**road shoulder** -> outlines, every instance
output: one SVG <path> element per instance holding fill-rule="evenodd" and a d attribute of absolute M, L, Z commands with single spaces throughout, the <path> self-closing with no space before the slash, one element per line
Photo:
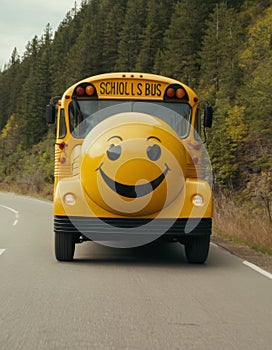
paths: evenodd
<path fill-rule="evenodd" d="M 246 246 L 232 241 L 226 238 L 216 235 L 212 235 L 211 241 L 221 247 L 227 250 L 231 253 L 241 258 L 242 259 L 254 264 L 268 272 L 272 273 L 272 256 L 254 250 Z"/>

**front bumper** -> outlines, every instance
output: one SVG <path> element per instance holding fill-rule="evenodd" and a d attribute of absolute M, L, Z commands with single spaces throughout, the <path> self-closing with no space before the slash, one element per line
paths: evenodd
<path fill-rule="evenodd" d="M 96 241 L 116 241 L 139 237 L 142 235 L 160 238 L 171 241 L 179 241 L 184 242 L 188 238 L 194 236 L 206 236 L 211 234 L 212 230 L 212 218 L 170 219 L 160 218 L 156 219 L 128 218 L 101 218 L 79 217 L 55 216 L 54 219 L 54 228 L 55 232 L 63 232 L 72 233 L 76 236 L 84 236 L 86 239 Z"/>

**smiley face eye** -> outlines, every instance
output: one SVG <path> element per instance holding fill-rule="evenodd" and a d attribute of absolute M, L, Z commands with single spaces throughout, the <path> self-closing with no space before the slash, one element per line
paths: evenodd
<path fill-rule="evenodd" d="M 151 146 L 148 146 L 147 151 L 147 155 L 150 160 L 155 161 L 159 159 L 161 155 L 161 149 L 159 145 L 155 144 Z"/>
<path fill-rule="evenodd" d="M 112 144 L 109 147 L 108 151 L 107 149 L 107 155 L 110 160 L 114 161 L 118 159 L 120 157 L 121 153 L 121 147 L 120 145 L 114 146 L 116 145 Z"/>

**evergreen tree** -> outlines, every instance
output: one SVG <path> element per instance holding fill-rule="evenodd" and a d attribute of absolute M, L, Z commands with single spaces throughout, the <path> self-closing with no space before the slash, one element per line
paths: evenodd
<path fill-rule="evenodd" d="M 216 103 L 216 99 L 221 92 L 222 99 L 226 98 L 230 100 L 234 98 L 241 79 L 241 72 L 239 66 L 239 44 L 243 38 L 241 29 L 236 12 L 233 8 L 228 8 L 224 2 L 222 2 L 216 6 L 214 11 L 207 22 L 207 28 L 203 40 L 202 48 L 200 53 L 201 61 L 201 70 L 200 74 L 201 80 L 200 85 L 200 89 L 205 91 L 205 98 L 209 99 L 214 104 Z"/>
<path fill-rule="evenodd" d="M 253 152 L 245 152 L 245 160 L 248 169 L 252 172 L 258 172 L 266 170 L 272 166 L 272 158 L 271 154 L 272 140 L 272 103 L 270 98 L 272 87 L 271 75 L 272 73 L 272 29 L 271 25 L 272 17 L 272 6 L 256 19 L 253 25 L 251 25 L 248 31 L 248 39 L 241 55 L 241 63 L 244 73 L 244 80 L 245 84 L 241 87 L 239 93 L 241 102 L 245 107 L 246 122 L 248 130 L 247 141 L 247 148 L 255 151 Z"/>
<path fill-rule="evenodd" d="M 45 29 L 44 33 L 41 39 L 40 55 L 39 60 L 39 69 L 40 87 L 41 85 L 40 93 L 41 103 L 47 103 L 52 95 L 52 83 L 54 74 L 51 68 L 52 66 L 52 42 L 53 38 L 52 29 L 49 23 Z"/>
<path fill-rule="evenodd" d="M 67 53 L 67 63 L 65 73 L 67 86 L 85 77 L 100 73 L 102 69 L 102 60 L 103 44 L 104 40 L 103 36 L 104 20 L 104 10 L 105 1 L 93 0 L 87 7 L 85 11 L 86 20 L 83 25 L 82 29 L 75 43 Z"/>
<path fill-rule="evenodd" d="M 17 80 L 18 71 L 20 70 L 20 58 L 15 47 L 10 58 L 7 68 L 0 75 L 0 92 L 1 96 L 0 103 L 0 131 L 4 127 L 9 117 L 14 110 L 14 103 L 17 97 L 17 94 L 20 90 L 20 85 L 16 84 Z"/>
<path fill-rule="evenodd" d="M 18 142 L 20 139 L 20 135 L 18 123 L 16 121 L 15 115 L 11 115 L 8 120 L 5 126 L 2 130 L 0 134 L 0 159 L 1 157 L 0 166 L 0 181 L 4 181 L 5 177 L 9 176 L 16 171 L 16 164 L 21 156 L 15 151 L 18 147 Z"/>
<path fill-rule="evenodd" d="M 147 23 L 142 35 L 142 45 L 139 54 L 137 58 L 136 70 L 141 71 L 152 72 L 154 69 L 155 60 L 157 51 L 162 48 L 163 44 L 162 38 L 166 29 L 169 25 L 170 18 L 164 14 L 168 13 L 172 13 L 173 6 L 176 1 L 170 0 L 165 1 L 153 0 L 149 0 L 147 4 L 147 18 L 146 23 Z"/>
<path fill-rule="evenodd" d="M 85 11 L 88 6 L 86 2 L 82 1 L 80 10 L 78 10 L 76 6 L 70 11 L 68 11 L 65 17 L 59 26 L 55 34 L 54 39 L 52 44 L 52 48 L 51 69 L 54 75 L 52 87 L 53 95 L 57 95 L 61 93 L 60 92 L 65 90 L 67 86 L 67 80 L 64 68 L 68 66 L 69 53 L 72 46 L 73 47 L 78 39 L 79 34 L 82 30 L 82 27 L 85 20 Z"/>
<path fill-rule="evenodd" d="M 242 36 L 237 14 L 233 8 L 228 8 L 225 2 L 221 2 L 215 9 L 207 23 L 207 29 L 204 36 L 202 49 L 200 53 L 201 61 L 201 74 L 200 91 L 202 91 L 202 97 L 214 105 L 216 109 L 216 117 L 210 139 L 210 143 L 209 147 L 215 176 L 220 184 L 231 188 L 236 184 L 239 174 L 238 159 L 241 154 L 242 142 L 244 138 L 237 140 L 237 119 L 242 126 L 244 123 L 244 109 L 236 105 L 235 97 L 242 82 L 242 78 L 239 63 L 239 44 Z M 240 113 L 238 119 L 238 110 Z"/>
<path fill-rule="evenodd" d="M 5 79 L 4 73 L 1 72 L 0 75 L 0 93 L 1 97 L 0 102 L 0 131 L 5 125 L 7 120 L 7 116 L 5 112 L 6 106 L 9 96 Z"/>
<path fill-rule="evenodd" d="M 198 81 L 199 69 L 199 58 L 198 53 L 200 48 L 202 36 L 205 26 L 205 20 L 209 12 L 213 8 L 215 1 L 210 1 L 208 4 L 198 0 L 184 0 L 177 3 L 174 9 L 169 28 L 165 33 L 163 41 L 163 48 L 157 55 L 155 68 L 163 74 L 169 76 L 175 77 L 192 86 L 196 86 Z"/>
<path fill-rule="evenodd" d="M 146 18 L 146 0 L 128 0 L 126 12 L 123 26 L 122 31 L 120 36 L 120 40 L 118 48 L 118 59 L 116 65 L 116 70 L 123 71 L 132 71 L 136 68 L 137 59 L 143 39 L 142 35 L 144 31 Z"/>
<path fill-rule="evenodd" d="M 101 72 L 109 72 L 114 71 L 115 66 L 118 59 L 118 48 L 124 20 L 126 7 L 126 1 L 118 1 L 112 5 L 112 1 L 109 1 L 109 8 L 105 12 L 104 31 L 103 35 L 104 39 L 104 42 L 102 50 L 102 63 Z"/>
<path fill-rule="evenodd" d="M 19 96 L 16 108 L 16 119 L 17 117 L 21 136 L 21 144 L 24 149 L 30 147 L 37 142 L 43 137 L 47 130 L 44 115 L 44 107 L 48 102 L 51 95 L 51 83 L 50 58 L 52 35 L 50 26 L 48 25 L 45 30 L 45 33 L 40 40 L 36 36 L 28 46 L 28 50 L 25 54 L 25 60 L 28 61 L 29 67 L 28 75 L 21 88 L 20 96 Z"/>

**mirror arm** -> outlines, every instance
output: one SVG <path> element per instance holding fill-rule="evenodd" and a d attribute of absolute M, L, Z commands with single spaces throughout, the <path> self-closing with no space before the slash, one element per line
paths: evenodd
<path fill-rule="evenodd" d="M 62 96 L 55 96 L 50 99 L 50 104 L 51 104 L 55 105 L 61 97 Z"/>

